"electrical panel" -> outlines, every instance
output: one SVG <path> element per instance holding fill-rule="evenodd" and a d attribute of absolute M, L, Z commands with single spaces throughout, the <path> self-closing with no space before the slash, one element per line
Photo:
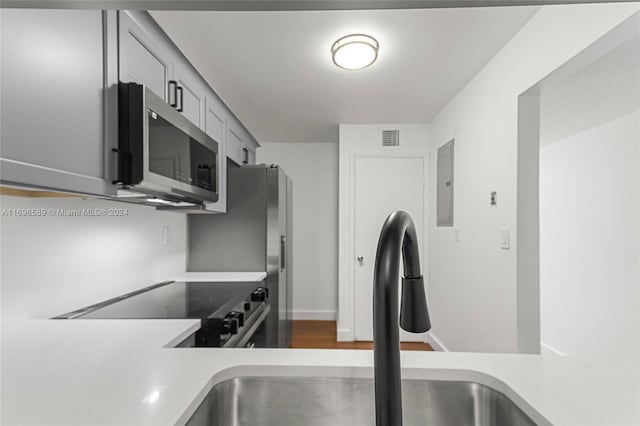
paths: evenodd
<path fill-rule="evenodd" d="M 437 226 L 453 226 L 454 198 L 454 140 L 451 140 L 439 148 L 437 154 Z"/>

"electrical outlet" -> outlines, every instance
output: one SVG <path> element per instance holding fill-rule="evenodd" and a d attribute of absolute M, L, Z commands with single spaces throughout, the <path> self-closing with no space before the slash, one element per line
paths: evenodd
<path fill-rule="evenodd" d="M 167 225 L 163 225 L 162 228 L 161 236 L 162 246 L 165 247 L 171 247 L 171 227 Z"/>

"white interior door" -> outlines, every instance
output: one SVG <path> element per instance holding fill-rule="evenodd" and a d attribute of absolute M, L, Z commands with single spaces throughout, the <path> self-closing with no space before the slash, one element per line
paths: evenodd
<path fill-rule="evenodd" d="M 373 271 L 378 239 L 384 221 L 390 213 L 396 210 L 403 210 L 410 214 L 415 223 L 421 254 L 423 249 L 424 168 L 423 159 L 419 158 L 357 158 L 355 171 L 354 254 L 353 259 L 355 271 L 354 308 L 355 330 L 355 340 L 373 341 Z M 424 335 L 408 333 L 401 330 L 400 339 L 404 341 L 424 341 Z"/>

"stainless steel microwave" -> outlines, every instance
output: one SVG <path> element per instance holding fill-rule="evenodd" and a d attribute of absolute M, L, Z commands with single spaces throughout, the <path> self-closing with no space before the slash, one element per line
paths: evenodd
<path fill-rule="evenodd" d="M 218 143 L 145 86 L 134 83 L 119 83 L 118 104 L 119 102 L 118 176 L 115 183 L 122 188 L 172 201 L 201 202 L 205 201 L 214 202 L 218 200 L 218 183 L 219 152 Z"/>

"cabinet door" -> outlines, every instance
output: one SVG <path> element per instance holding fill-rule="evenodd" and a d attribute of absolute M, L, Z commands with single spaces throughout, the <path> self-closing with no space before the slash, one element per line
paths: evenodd
<path fill-rule="evenodd" d="M 247 164 L 256 164 L 256 151 L 259 145 L 255 139 L 251 135 L 248 131 L 244 130 L 243 137 L 244 146 L 246 151 L 243 160 Z"/>
<path fill-rule="evenodd" d="M 227 139 L 226 143 L 227 153 L 227 157 L 236 163 L 241 166 L 243 158 L 243 152 L 244 145 L 242 128 L 238 125 L 234 118 L 230 118 L 228 122 L 227 131 Z"/>
<path fill-rule="evenodd" d="M 217 142 L 222 145 L 224 145 L 225 137 L 225 130 L 227 119 L 227 114 L 223 103 L 211 92 L 206 98 L 205 127 L 205 132 Z"/>
<path fill-rule="evenodd" d="M 218 180 L 219 198 L 217 202 L 208 204 L 207 208 L 208 210 L 222 213 L 226 212 L 227 186 L 226 178 L 227 176 L 227 157 L 225 139 L 225 135 L 227 116 L 225 108 L 223 104 L 212 92 L 208 92 L 205 102 L 205 132 L 218 143 L 219 151 L 218 157 L 219 161 L 218 168 Z"/>
<path fill-rule="evenodd" d="M 248 151 L 247 164 L 255 165 L 256 163 L 256 152 L 248 148 Z"/>
<path fill-rule="evenodd" d="M 1 9 L 0 14 L 1 47 L 0 70 L 0 138 L 2 142 L 0 150 L 0 178 L 2 182 L 68 191 L 101 194 L 114 190 L 105 179 L 105 141 L 103 132 L 105 128 L 105 69 L 116 64 L 105 57 L 105 47 L 109 41 L 101 10 L 65 10 Z M 113 26 L 113 41 L 117 37 Z"/>
<path fill-rule="evenodd" d="M 245 164 L 249 164 L 253 165 L 256 164 L 256 152 L 258 145 L 254 138 L 245 130 L 243 139 L 244 143 L 244 153 L 243 161 Z"/>
<path fill-rule="evenodd" d="M 176 61 L 174 68 L 174 79 L 177 83 L 178 98 L 177 100 L 178 108 L 186 118 L 203 130 L 206 128 L 205 121 L 205 98 L 207 91 L 207 87 L 205 83 L 188 62 Z"/>
<path fill-rule="evenodd" d="M 134 82 L 145 85 L 164 100 L 168 101 L 168 83 L 172 74 L 172 68 L 169 54 L 162 42 L 162 37 L 155 33 L 155 26 L 148 15 L 137 12 L 120 11 L 119 16 L 119 40 L 120 80 L 124 82 Z"/>

